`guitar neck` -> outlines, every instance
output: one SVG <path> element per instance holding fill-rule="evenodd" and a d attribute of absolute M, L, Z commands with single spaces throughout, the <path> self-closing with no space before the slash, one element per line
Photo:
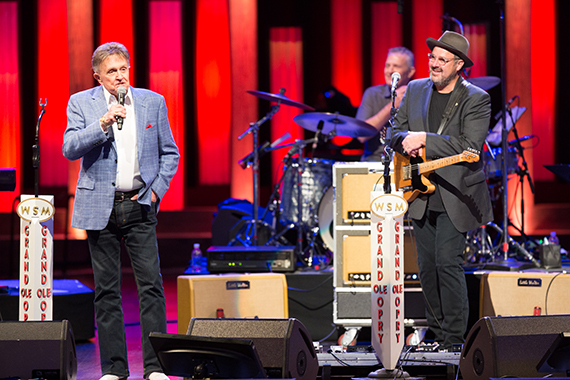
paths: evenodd
<path fill-rule="evenodd" d="M 418 164 L 419 170 L 419 174 L 421 174 L 433 171 L 437 169 L 457 163 L 463 161 L 462 154 L 458 154 L 456 155 L 442 158 L 434 160 L 421 163 Z"/>

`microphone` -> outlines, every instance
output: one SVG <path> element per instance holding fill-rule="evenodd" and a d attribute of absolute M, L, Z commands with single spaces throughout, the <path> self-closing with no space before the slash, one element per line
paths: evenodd
<path fill-rule="evenodd" d="M 254 157 L 254 152 L 252 151 L 245 157 L 239 161 L 238 162 L 239 165 L 244 169 L 249 166 L 252 162 Z M 258 158 L 261 158 L 268 150 L 271 146 L 269 142 L 265 142 L 265 143 L 258 147 Z"/>
<path fill-rule="evenodd" d="M 507 103 L 506 102 L 505 108 L 509 108 L 512 103 L 518 98 L 518 95 L 513 96 Z"/>
<path fill-rule="evenodd" d="M 312 145 L 312 149 L 315 150 L 317 147 L 319 140 L 320 137 L 322 133 L 322 130 L 324 126 L 324 120 L 320 120 L 318 123 L 317 128 L 316 135 L 315 133 L 314 140 Z"/>
<path fill-rule="evenodd" d="M 509 109 L 509 108 L 512 104 L 512 103 L 520 96 L 516 95 L 509 99 L 505 105 L 505 109 Z M 502 115 L 502 110 L 501 110 L 494 116 L 495 120 L 499 120 L 499 119 Z"/>
<path fill-rule="evenodd" d="M 119 86 L 118 91 L 117 89 L 118 95 L 118 100 L 119 104 L 124 106 L 126 93 L 127 93 L 127 90 L 125 86 Z M 119 116 L 116 116 L 118 130 L 122 130 L 123 121 L 123 117 Z"/>
<path fill-rule="evenodd" d="M 401 78 L 401 76 L 398 72 L 394 72 L 391 77 L 392 81 L 391 88 L 391 93 L 394 93 L 397 87 L 398 83 Z"/>

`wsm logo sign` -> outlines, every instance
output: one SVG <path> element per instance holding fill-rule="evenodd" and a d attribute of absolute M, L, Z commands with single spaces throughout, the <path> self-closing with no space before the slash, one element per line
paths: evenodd
<path fill-rule="evenodd" d="M 401 196 L 397 194 L 384 194 L 374 199 L 371 203 L 371 212 L 378 217 L 383 218 L 390 216 L 395 219 L 403 215 L 407 211 L 408 205 L 407 201 Z"/>

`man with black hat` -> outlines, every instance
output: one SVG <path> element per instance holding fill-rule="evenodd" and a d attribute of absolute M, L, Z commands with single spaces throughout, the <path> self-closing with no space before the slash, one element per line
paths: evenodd
<path fill-rule="evenodd" d="M 492 220 L 492 208 L 481 161 L 472 163 L 462 162 L 437 169 L 428 178 L 435 187 L 435 191 L 429 194 L 422 194 L 409 204 L 409 215 L 412 220 L 416 242 L 421 283 L 427 303 L 426 315 L 429 326 L 442 349 L 451 349 L 454 343 L 463 343 L 469 315 L 466 281 L 462 265 L 466 231 L 475 229 Z M 489 124 L 491 110 L 490 97 L 486 92 L 464 80 L 460 75 L 462 69 L 474 65 L 468 56 L 469 42 L 463 35 L 447 30 L 438 40 L 427 38 L 427 44 L 431 51 L 428 55 L 430 78 L 415 80 L 409 83 L 396 118 L 391 144 L 397 153 L 430 160 L 459 154 L 470 148 L 480 151 L 483 147 Z"/>

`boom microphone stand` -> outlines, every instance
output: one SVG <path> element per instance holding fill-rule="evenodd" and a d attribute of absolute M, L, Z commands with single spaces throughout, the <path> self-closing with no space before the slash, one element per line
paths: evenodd
<path fill-rule="evenodd" d="M 250 133 L 253 133 L 253 161 L 252 165 L 253 181 L 253 209 L 252 213 L 253 219 L 252 221 L 253 225 L 253 230 L 252 245 L 257 247 L 258 233 L 258 222 L 259 218 L 258 214 L 259 200 L 259 163 L 258 140 L 259 127 L 268 120 L 270 120 L 279 109 L 281 101 L 277 101 L 276 105 L 272 106 L 270 111 L 261 119 L 255 122 L 251 123 L 248 129 L 238 137 L 238 141 L 242 139 Z M 282 89 L 283 93 L 284 89 Z"/>
<path fill-rule="evenodd" d="M 505 57 L 506 53 L 505 48 L 505 37 L 504 0 L 496 0 L 500 8 L 500 41 L 501 63 L 501 79 L 502 107 L 502 135 L 501 139 L 502 143 L 502 160 L 502 175 L 503 197 L 503 242 L 501 248 L 503 255 L 503 262 L 509 262 L 508 251 L 509 242 L 508 225 L 508 174 L 507 157 L 506 157 L 508 148 L 507 139 L 508 132 L 507 128 L 506 109 Z"/>

